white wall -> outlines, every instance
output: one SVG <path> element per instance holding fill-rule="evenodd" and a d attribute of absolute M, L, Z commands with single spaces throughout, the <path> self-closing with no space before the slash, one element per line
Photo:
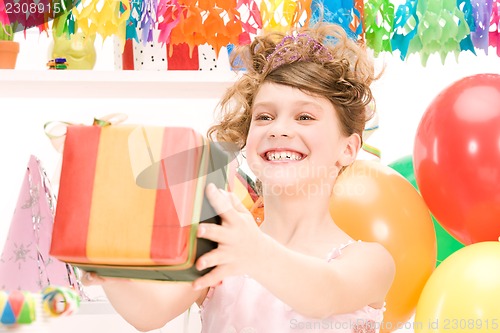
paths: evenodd
<path fill-rule="evenodd" d="M 29 154 L 34 154 L 40 158 L 51 176 L 55 171 L 59 157 L 41 130 L 44 123 L 51 120 L 68 120 L 88 123 L 92 117 L 119 111 L 129 113 L 129 122 L 135 123 L 139 122 L 184 125 L 191 126 L 204 132 L 212 121 L 212 111 L 216 104 L 217 99 L 125 99 L 88 99 L 83 97 L 75 100 L 63 99 L 0 99 L 0 114 L 2 118 L 2 127 L 0 131 L 0 141 L 1 153 L 0 172 L 2 183 L 0 190 L 0 250 L 2 249 L 16 202 Z M 458 64 L 451 54 L 443 66 L 438 55 L 431 56 L 426 67 L 422 67 L 418 55 L 410 56 L 409 60 L 404 62 L 397 57 L 385 54 L 377 59 L 377 66 L 385 65 L 385 73 L 373 87 L 380 117 L 380 130 L 374 134 L 371 143 L 382 150 L 382 162 L 387 164 L 399 158 L 412 153 L 414 136 L 419 122 L 428 105 L 441 90 L 462 77 L 479 73 L 500 73 L 500 59 L 496 56 L 495 49 L 490 49 L 490 56 L 485 56 L 481 50 L 477 57 L 469 53 L 460 55 Z M 22 43 L 18 66 L 19 70 L 45 70 L 49 38 L 31 32 L 25 41 L 21 33 L 16 38 Z M 113 40 L 108 40 L 103 45 L 97 40 L 98 61 L 94 70 L 113 70 Z"/>
<path fill-rule="evenodd" d="M 496 56 L 496 50 L 490 48 L 488 57 L 480 50 L 477 57 L 469 52 L 460 54 L 458 62 L 456 62 L 453 55 L 448 56 L 446 63 L 442 65 L 438 55 L 431 56 L 426 67 L 421 67 L 419 55 L 412 55 L 405 63 L 398 58 L 387 54 L 377 60 L 377 64 L 386 63 L 386 70 L 381 79 L 373 85 L 374 94 L 377 101 L 377 107 L 380 114 L 380 129 L 377 140 L 382 151 L 382 161 L 387 164 L 399 158 L 412 153 L 414 139 L 419 122 L 427 107 L 441 91 L 456 81 L 464 77 L 481 73 L 495 73 L 500 74 L 500 58 Z"/>

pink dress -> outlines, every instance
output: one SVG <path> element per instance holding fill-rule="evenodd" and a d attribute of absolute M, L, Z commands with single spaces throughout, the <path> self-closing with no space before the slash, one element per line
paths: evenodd
<path fill-rule="evenodd" d="M 378 309 L 366 306 L 352 313 L 340 314 L 324 319 L 314 319 L 302 316 L 273 295 L 252 278 L 245 276 L 236 276 L 224 279 L 222 285 L 210 289 L 201 307 L 202 333 L 255 333 L 318 332 L 341 333 L 378 333 L 382 323 L 384 308 Z M 332 251 L 326 258 L 330 261 L 341 255 L 342 249 L 354 242 L 350 242 Z"/>

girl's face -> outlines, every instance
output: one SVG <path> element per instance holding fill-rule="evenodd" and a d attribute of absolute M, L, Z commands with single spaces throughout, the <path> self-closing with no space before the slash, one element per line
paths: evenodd
<path fill-rule="evenodd" d="M 335 180 L 341 167 L 350 163 L 354 160 L 358 149 L 352 139 L 341 134 L 339 124 L 334 107 L 326 98 L 315 97 L 289 86 L 272 83 L 263 83 L 255 98 L 252 111 L 252 118 L 247 139 L 246 148 L 247 161 L 252 172 L 262 181 L 264 194 L 269 191 L 273 194 L 293 194 L 298 193 L 311 194 L 315 191 L 326 191 L 330 194 Z"/>

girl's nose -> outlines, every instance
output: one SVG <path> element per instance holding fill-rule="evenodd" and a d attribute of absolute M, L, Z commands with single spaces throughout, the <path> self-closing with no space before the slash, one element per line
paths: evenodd
<path fill-rule="evenodd" d="M 292 124 L 287 123 L 285 120 L 275 120 L 274 122 L 269 129 L 269 130 L 268 134 L 270 138 L 285 137 L 290 137 L 293 135 Z"/>

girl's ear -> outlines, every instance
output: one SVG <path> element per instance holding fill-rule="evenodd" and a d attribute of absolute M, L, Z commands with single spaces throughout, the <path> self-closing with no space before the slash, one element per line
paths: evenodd
<path fill-rule="evenodd" d="M 355 133 L 343 139 L 343 145 L 341 153 L 339 157 L 339 164 L 342 166 L 346 166 L 351 164 L 355 161 L 361 146 L 361 137 Z"/>

